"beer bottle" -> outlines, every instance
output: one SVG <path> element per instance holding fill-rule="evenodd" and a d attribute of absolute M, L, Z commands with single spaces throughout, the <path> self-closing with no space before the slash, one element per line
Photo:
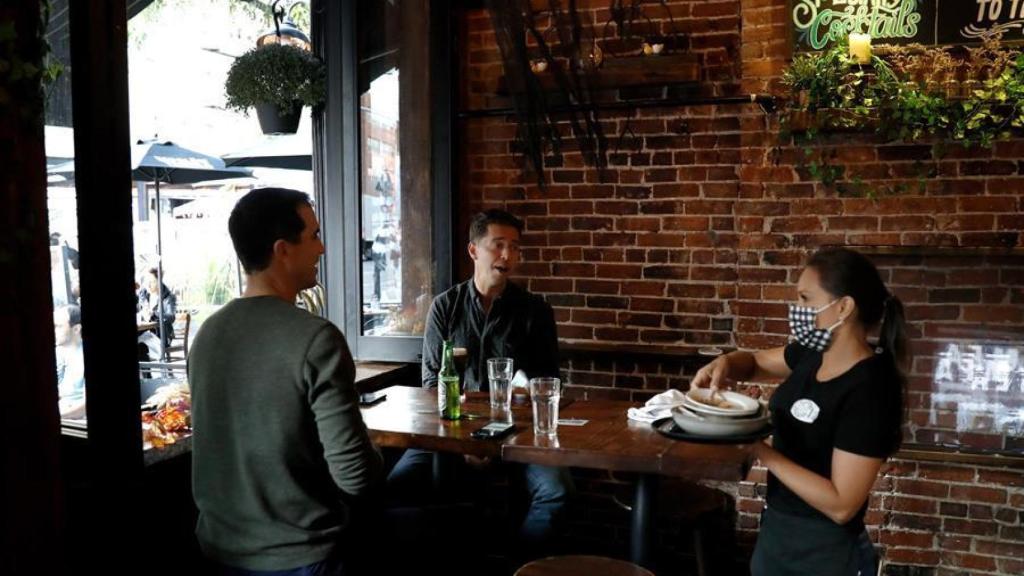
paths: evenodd
<path fill-rule="evenodd" d="M 444 342 L 441 366 L 438 378 L 438 407 L 441 418 L 449 420 L 459 420 L 461 416 L 461 396 L 460 377 L 454 362 L 454 344 L 450 340 Z"/>

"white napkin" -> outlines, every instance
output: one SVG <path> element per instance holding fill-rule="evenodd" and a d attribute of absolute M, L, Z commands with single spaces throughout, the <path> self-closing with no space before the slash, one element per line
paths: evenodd
<path fill-rule="evenodd" d="M 524 371 L 520 369 L 516 371 L 511 382 L 511 386 L 514 388 L 528 388 L 529 380 Z"/>
<path fill-rule="evenodd" d="M 632 420 L 649 423 L 659 419 L 671 416 L 671 409 L 684 403 L 685 393 L 675 389 L 670 389 L 651 398 L 647 401 L 643 407 L 638 408 L 632 407 L 628 409 L 627 414 L 628 418 Z"/>

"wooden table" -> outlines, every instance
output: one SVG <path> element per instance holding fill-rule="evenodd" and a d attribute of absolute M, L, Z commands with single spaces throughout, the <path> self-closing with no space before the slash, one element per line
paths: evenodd
<path fill-rule="evenodd" d="M 631 560 L 642 566 L 651 566 L 650 537 L 653 532 L 655 500 L 658 478 L 663 475 L 693 480 L 713 480 L 736 481 L 743 479 L 751 463 L 749 454 L 740 446 L 685 443 L 662 436 L 648 424 L 627 420 L 626 409 L 639 404 L 619 401 L 577 401 L 563 403 L 559 417 L 589 420 L 585 426 L 559 426 L 556 438 L 538 437 L 533 434 L 532 415 L 529 405 L 513 406 L 513 418 L 517 426 L 516 433 L 501 440 L 477 440 L 470 437 L 471 433 L 489 422 L 490 410 L 485 395 L 471 395 L 464 407 L 469 419 L 452 422 L 442 420 L 437 416 L 437 390 L 396 386 L 386 389 L 387 400 L 363 409 L 363 417 L 374 441 L 381 446 L 499 457 L 506 461 L 568 467 L 578 467 L 638 473 L 632 515 Z"/>

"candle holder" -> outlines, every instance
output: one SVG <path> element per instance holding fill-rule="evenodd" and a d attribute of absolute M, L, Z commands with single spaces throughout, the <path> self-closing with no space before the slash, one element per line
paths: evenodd
<path fill-rule="evenodd" d="M 862 33 L 850 33 L 848 37 L 849 53 L 850 58 L 861 65 L 870 64 L 872 55 L 871 42 L 871 35 Z"/>

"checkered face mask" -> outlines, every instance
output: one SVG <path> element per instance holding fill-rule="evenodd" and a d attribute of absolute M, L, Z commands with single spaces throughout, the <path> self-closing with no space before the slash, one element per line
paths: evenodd
<path fill-rule="evenodd" d="M 826 329 L 817 328 L 816 318 L 818 314 L 839 301 L 835 301 L 816 309 L 809 307 L 791 304 L 789 308 L 789 321 L 791 332 L 795 340 L 806 348 L 819 352 L 824 352 L 828 347 L 831 341 L 831 334 L 833 330 L 843 323 L 842 319 Z"/>

